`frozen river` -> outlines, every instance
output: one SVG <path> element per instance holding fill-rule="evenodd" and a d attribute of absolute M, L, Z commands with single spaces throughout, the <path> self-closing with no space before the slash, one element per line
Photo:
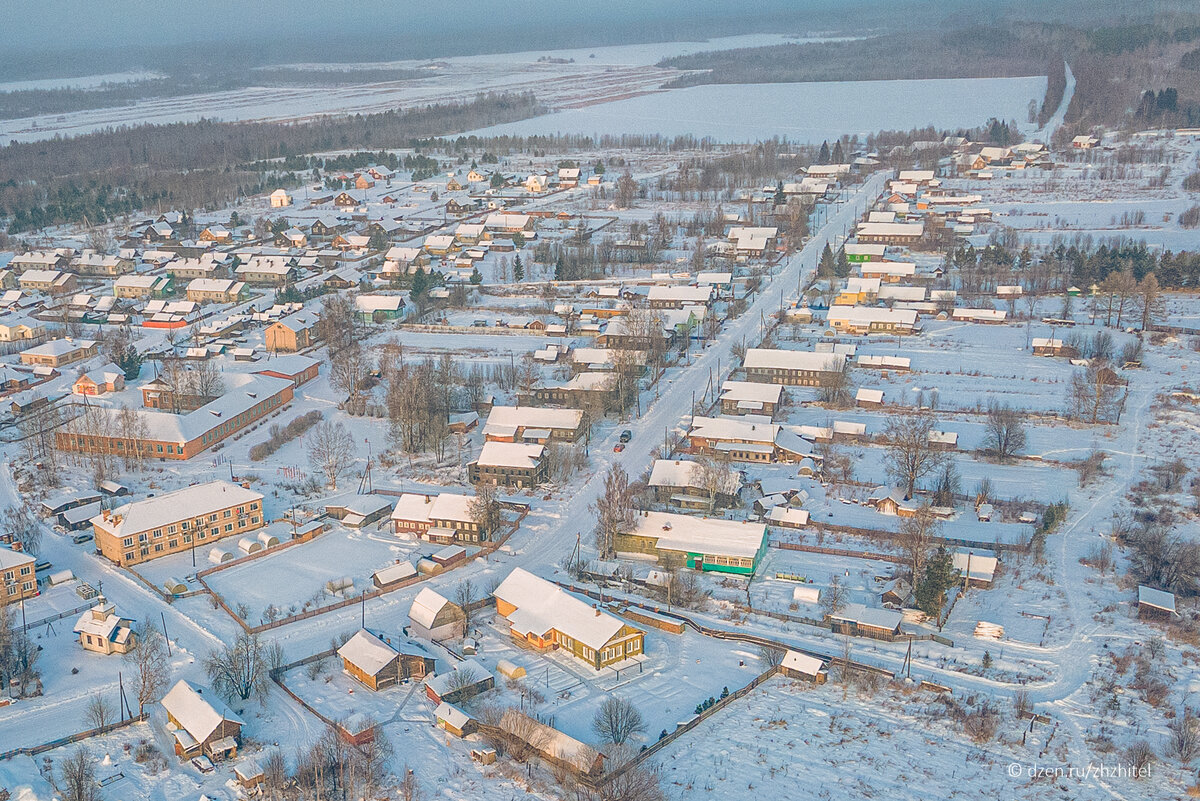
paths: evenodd
<path fill-rule="evenodd" d="M 729 142 L 783 137 L 799 142 L 819 142 L 847 134 L 863 135 L 882 130 L 905 130 L 930 125 L 944 129 L 978 126 L 992 117 L 1025 121 L 1031 99 L 1040 104 L 1046 92 L 1046 77 L 1003 78 L 707 85 L 671 90 L 567 110 L 475 131 L 479 135 L 580 134 L 584 135 L 657 134 L 666 136 L 691 135 Z"/>

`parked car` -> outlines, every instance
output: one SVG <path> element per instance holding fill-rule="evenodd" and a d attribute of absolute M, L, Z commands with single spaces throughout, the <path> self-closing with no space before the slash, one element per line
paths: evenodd
<path fill-rule="evenodd" d="M 627 429 L 621 432 L 618 440 L 622 443 L 627 443 L 631 441 L 633 435 L 631 430 Z"/>
<path fill-rule="evenodd" d="M 52 563 L 48 561 L 39 561 L 35 563 L 35 572 L 41 572 L 49 570 L 52 568 Z"/>
<path fill-rule="evenodd" d="M 625 448 L 625 443 L 617 443 L 614 447 L 614 452 L 618 453 L 622 452 Z"/>
<path fill-rule="evenodd" d="M 72 538 L 74 543 L 81 544 L 89 542 L 93 540 L 93 535 L 87 532 L 75 534 Z"/>

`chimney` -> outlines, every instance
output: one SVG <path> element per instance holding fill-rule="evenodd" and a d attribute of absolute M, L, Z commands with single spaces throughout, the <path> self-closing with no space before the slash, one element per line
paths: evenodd
<path fill-rule="evenodd" d="M 18 552 L 18 553 L 23 551 L 23 544 L 18 540 L 13 539 L 10 543 L 10 547 L 13 552 Z"/>

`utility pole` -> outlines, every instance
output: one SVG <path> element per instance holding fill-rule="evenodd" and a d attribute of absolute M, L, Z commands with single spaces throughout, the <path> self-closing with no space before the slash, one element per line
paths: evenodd
<path fill-rule="evenodd" d="M 168 650 L 168 657 L 172 656 L 171 655 L 171 650 L 169 636 L 167 632 L 167 627 L 165 621 L 165 613 L 160 611 L 160 616 L 162 620 L 162 625 L 164 637 Z"/>

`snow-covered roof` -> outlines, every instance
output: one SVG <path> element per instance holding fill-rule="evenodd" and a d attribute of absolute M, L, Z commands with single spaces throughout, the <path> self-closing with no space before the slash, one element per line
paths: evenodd
<path fill-rule="evenodd" d="M 793 670 L 806 675 L 815 675 L 820 672 L 824 664 L 822 660 L 793 650 L 788 650 L 780 664 L 782 668 Z"/>
<path fill-rule="evenodd" d="M 406 298 L 402 295 L 358 295 L 355 299 L 356 310 L 362 313 L 372 313 L 376 311 L 402 311 L 406 305 Z"/>
<path fill-rule="evenodd" d="M 409 561 L 401 561 L 397 563 L 378 570 L 373 573 L 373 579 L 377 581 L 380 585 L 384 585 L 410 578 L 418 574 L 415 568 Z"/>
<path fill-rule="evenodd" d="M 808 524 L 810 515 L 808 511 L 803 509 L 788 505 L 778 505 L 771 508 L 767 516 L 768 522 L 779 525 L 798 526 L 803 526 Z"/>
<path fill-rule="evenodd" d="M 998 563 L 998 558 L 968 551 L 957 551 L 952 554 L 952 566 L 957 570 L 965 574 L 968 568 L 968 562 L 970 567 L 970 579 L 989 582 L 993 580 Z"/>
<path fill-rule="evenodd" d="M 615 636 L 626 625 L 622 620 L 599 609 L 552 583 L 521 568 L 515 568 L 493 592 L 494 596 L 517 608 L 508 618 L 514 630 L 542 635 L 553 629 L 595 650 L 599 650 Z"/>
<path fill-rule="evenodd" d="M 476 462 L 481 465 L 527 469 L 535 468 L 543 456 L 545 449 L 541 444 L 514 443 L 493 441 L 486 441 Z"/>
<path fill-rule="evenodd" d="M 632 535 L 657 538 L 657 548 L 684 552 L 709 554 L 751 559 L 759 553 L 767 536 L 767 528 L 763 523 L 696 517 L 687 515 L 661 512 L 642 512 L 635 516 Z"/>
<path fill-rule="evenodd" d="M 819 353 L 807 351 L 753 348 L 746 352 L 744 366 L 748 369 L 770 369 L 824 371 L 841 371 L 845 364 L 845 356 L 840 354 Z"/>
<path fill-rule="evenodd" d="M 760 403 L 780 404 L 784 385 L 726 380 L 721 387 L 722 392 L 721 399 L 737 402 L 746 401 L 756 401 Z"/>
<path fill-rule="evenodd" d="M 59 357 L 92 347 L 97 343 L 93 340 L 64 338 L 49 341 L 23 351 L 22 354 L 33 354 L 41 356 L 50 356 Z"/>
<path fill-rule="evenodd" d="M 436 719 L 444 721 L 456 729 L 461 731 L 469 722 L 472 718 L 460 708 L 445 702 L 441 702 L 435 709 L 434 713 Z"/>
<path fill-rule="evenodd" d="M 721 417 L 697 417 L 692 420 L 692 426 L 689 432 L 689 436 L 722 441 L 735 441 L 743 443 L 759 443 L 773 446 L 780 430 L 780 426 L 772 423 L 757 422 L 743 418 Z"/>
<path fill-rule="evenodd" d="M 398 652 L 372 633 L 364 629 L 360 629 L 337 651 L 337 655 L 360 669 L 369 675 L 376 675 L 393 660 L 397 657 Z"/>
<path fill-rule="evenodd" d="M 654 462 L 649 481 L 651 487 L 675 487 L 704 488 L 700 469 L 701 465 L 697 462 L 688 460 L 679 460 L 659 459 Z M 737 493 L 741 479 L 735 471 L 728 471 L 723 474 L 726 478 L 726 485 L 720 490 L 727 494 Z"/>
<path fill-rule="evenodd" d="M 711 285 L 697 286 L 670 286 L 656 285 L 650 287 L 647 297 L 649 301 L 660 301 L 694 303 L 706 303 L 712 298 L 713 290 Z"/>
<path fill-rule="evenodd" d="M 1173 593 L 1168 592 L 1142 585 L 1138 586 L 1138 600 L 1139 604 L 1144 604 L 1165 610 L 1171 612 L 1175 612 L 1175 597 Z"/>
<path fill-rule="evenodd" d="M 411 621 L 427 629 L 433 629 L 437 614 L 450 602 L 446 598 L 432 589 L 424 587 L 414 599 L 409 612 L 409 617 Z"/>
<path fill-rule="evenodd" d="M 548 428 L 562 430 L 574 430 L 582 423 L 583 414 L 582 410 L 516 406 L 495 406 L 491 409 L 484 428 L 485 436 L 491 428 L 524 427 Z"/>
<path fill-rule="evenodd" d="M 428 675 L 425 680 L 425 684 L 439 697 L 446 695 L 451 689 L 452 676 L 459 672 L 475 677 L 472 684 L 478 684 L 492 678 L 492 674 L 481 664 L 474 660 L 467 660 L 455 666 L 453 670 L 444 672 L 434 675 Z"/>
<path fill-rule="evenodd" d="M 92 518 L 93 524 L 119 538 L 126 533 L 132 534 L 150 530 L 175 522 L 192 519 L 229 507 L 263 500 L 262 494 L 222 480 L 204 483 L 154 497 L 126 504 L 113 510 L 106 520 L 102 514 Z"/>
<path fill-rule="evenodd" d="M 860 402 L 869 403 L 882 403 L 885 391 L 865 388 L 859 388 L 856 393 L 855 399 Z"/>
<path fill-rule="evenodd" d="M 852 622 L 860 625 L 890 630 L 894 630 L 902 623 L 903 616 L 901 612 L 892 610 L 868 607 L 858 603 L 847 604 L 840 612 L 829 614 L 832 620 Z"/>
<path fill-rule="evenodd" d="M 163 698 L 162 706 L 196 742 L 203 743 L 225 720 L 244 726 L 244 721 L 210 690 L 204 689 L 185 680 L 179 680 Z"/>

